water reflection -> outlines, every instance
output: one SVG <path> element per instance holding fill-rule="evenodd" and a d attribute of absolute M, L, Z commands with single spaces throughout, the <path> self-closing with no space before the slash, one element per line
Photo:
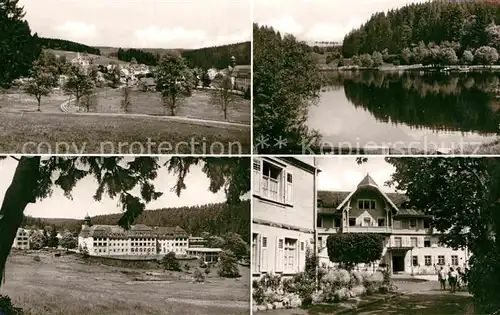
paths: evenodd
<path fill-rule="evenodd" d="M 346 141 L 350 143 L 357 142 L 362 145 L 368 141 L 375 142 L 397 141 L 401 143 L 418 140 L 425 136 L 432 138 L 426 141 L 440 141 L 443 146 L 450 147 L 454 141 L 484 141 L 493 138 L 500 130 L 500 98 L 495 97 L 500 85 L 500 74 L 492 73 L 456 73 L 452 74 L 411 72 L 395 73 L 376 71 L 360 71 L 356 72 L 325 72 L 325 85 L 319 106 L 310 109 L 309 126 L 319 130 L 328 141 Z"/>

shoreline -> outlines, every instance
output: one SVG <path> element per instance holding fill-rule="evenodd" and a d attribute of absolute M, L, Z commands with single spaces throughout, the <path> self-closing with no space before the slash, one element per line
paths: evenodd
<path fill-rule="evenodd" d="M 489 66 L 479 65 L 474 65 L 470 66 L 464 65 L 436 66 L 413 65 L 391 66 L 384 66 L 376 68 L 370 68 L 354 66 L 333 67 L 329 67 L 322 65 L 319 68 L 320 71 L 377 71 L 393 72 L 412 71 L 444 72 L 446 73 L 451 72 L 455 72 L 464 73 L 469 72 L 484 71 L 493 72 L 500 71 L 500 65 L 493 65 Z"/>

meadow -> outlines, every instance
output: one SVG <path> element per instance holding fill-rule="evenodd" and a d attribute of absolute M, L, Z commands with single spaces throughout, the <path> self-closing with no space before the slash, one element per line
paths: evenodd
<path fill-rule="evenodd" d="M 224 279 L 217 276 L 214 267 L 204 283 L 193 283 L 191 271 L 175 272 L 168 271 L 122 268 L 86 261 L 77 254 L 66 254 L 56 258 L 51 252 L 28 253 L 17 251 L 11 254 L 6 265 L 6 280 L 1 293 L 10 296 L 15 306 L 23 308 L 27 315 L 40 315 L 44 314 L 61 315 L 118 315 L 133 314 L 156 315 L 165 314 L 176 315 L 229 314 L 236 315 L 249 313 L 250 285 L 250 268 L 240 267 L 242 278 L 232 279 Z M 39 256 L 41 261 L 35 261 L 34 256 Z"/>

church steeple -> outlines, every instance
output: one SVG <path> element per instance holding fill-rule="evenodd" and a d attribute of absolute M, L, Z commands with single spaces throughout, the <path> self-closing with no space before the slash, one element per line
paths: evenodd
<path fill-rule="evenodd" d="M 87 214 L 89 213 L 87 213 L 84 219 L 84 225 L 89 227 L 92 226 L 91 221 L 91 219 L 89 215 Z"/>

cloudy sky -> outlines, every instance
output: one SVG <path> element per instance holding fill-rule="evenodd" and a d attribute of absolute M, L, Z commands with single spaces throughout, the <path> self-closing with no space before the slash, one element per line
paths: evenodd
<path fill-rule="evenodd" d="M 94 195 L 97 185 L 94 179 L 90 177 L 86 177 L 77 184 L 73 191 L 73 200 L 67 199 L 59 188 L 54 189 L 52 197 L 45 199 L 34 204 L 29 204 L 25 211 L 25 215 L 30 215 L 35 217 L 56 218 L 69 218 L 82 219 L 87 213 L 91 216 L 112 213 L 121 213 L 121 208 L 117 206 L 117 201 L 104 197 L 101 202 L 94 201 L 92 197 Z M 216 194 L 211 193 L 208 189 L 209 185 L 209 181 L 205 174 L 201 171 L 202 166 L 192 166 L 186 178 L 186 184 L 187 188 L 182 192 L 179 198 L 171 189 L 175 183 L 175 177 L 171 175 L 164 169 L 160 170 L 155 185 L 156 189 L 164 193 L 161 198 L 148 204 L 147 209 L 155 209 L 167 207 L 174 207 L 198 205 L 222 202 L 226 200 L 223 190 Z M 6 190 L 10 184 L 16 167 L 18 162 L 11 158 L 0 161 L 0 205 Z"/>
<path fill-rule="evenodd" d="M 393 8 L 397 8 L 410 3 L 425 2 L 422 0 L 255 0 L 254 20 L 260 24 L 273 26 L 276 29 L 283 33 L 290 33 L 302 40 L 315 41 L 342 41 L 345 35 L 351 30 L 358 27 L 369 19 L 374 12 L 381 11 L 387 11 Z"/>
<path fill-rule="evenodd" d="M 393 166 L 384 161 L 384 157 L 378 156 L 370 156 L 367 163 L 357 165 L 355 156 L 333 156 L 329 157 L 317 157 L 317 165 L 321 170 L 318 179 L 319 190 L 353 191 L 361 180 L 368 174 L 375 180 L 381 190 L 385 192 L 396 192 L 393 188 L 386 187 L 384 184 L 395 170 Z"/>
<path fill-rule="evenodd" d="M 33 32 L 38 32 L 39 36 L 58 38 L 80 42 L 92 46 L 101 46 L 147 48 L 195 48 L 234 43 L 251 40 L 251 5 L 250 0 L 84 0 L 20 0 L 20 4 L 25 7 L 26 17 Z"/>

